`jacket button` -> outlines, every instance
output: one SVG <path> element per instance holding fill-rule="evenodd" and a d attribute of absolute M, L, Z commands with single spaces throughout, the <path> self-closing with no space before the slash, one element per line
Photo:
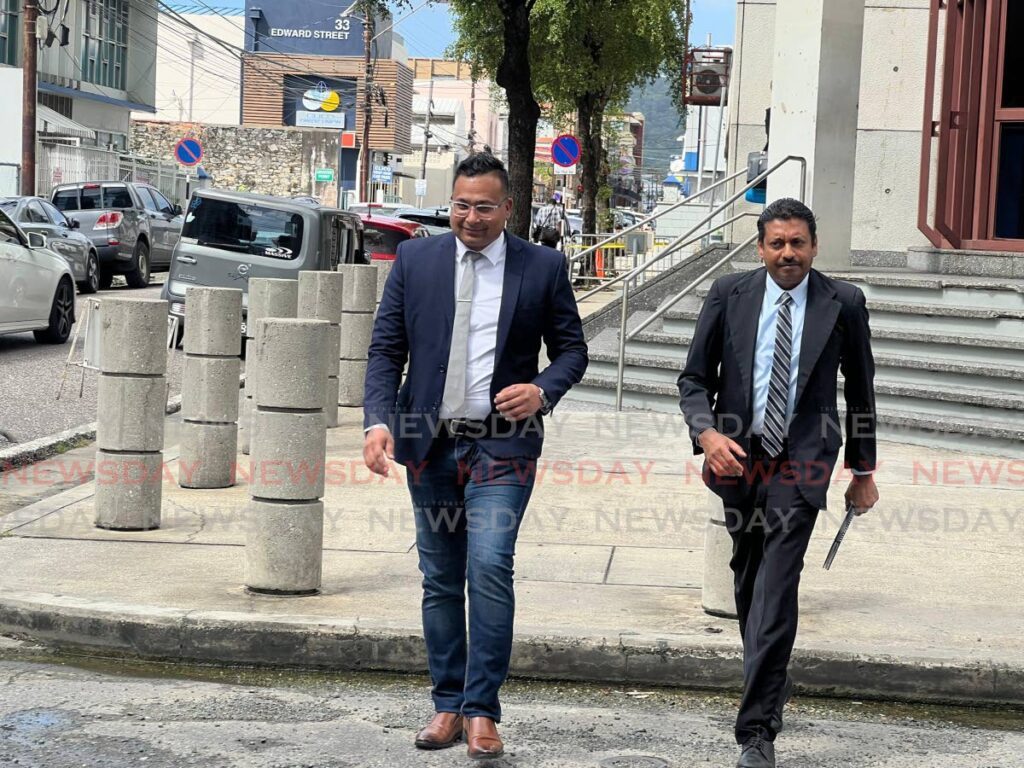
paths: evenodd
<path fill-rule="evenodd" d="M 438 370 L 439 370 L 440 373 L 444 373 L 446 369 L 444 365 L 441 365 Z"/>

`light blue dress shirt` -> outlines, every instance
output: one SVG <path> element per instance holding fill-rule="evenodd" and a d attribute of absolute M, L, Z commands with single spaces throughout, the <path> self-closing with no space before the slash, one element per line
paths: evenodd
<path fill-rule="evenodd" d="M 759 318 L 754 360 L 753 389 L 753 411 L 752 432 L 758 435 L 762 434 L 775 348 L 777 322 L 780 309 L 779 300 L 785 292 L 766 271 L 766 287 Z M 788 292 L 793 300 L 791 304 L 792 337 L 788 399 L 786 414 L 787 429 L 794 412 L 798 379 L 800 352 L 808 292 L 809 272 L 797 286 Z"/>

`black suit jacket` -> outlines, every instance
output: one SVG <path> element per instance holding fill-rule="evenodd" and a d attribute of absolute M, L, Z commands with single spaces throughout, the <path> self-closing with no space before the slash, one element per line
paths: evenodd
<path fill-rule="evenodd" d="M 415 238 L 399 244 L 396 260 L 385 286 L 372 334 L 365 380 L 364 426 L 387 423 L 395 438 L 395 459 L 402 463 L 423 462 L 437 433 L 455 314 L 456 239 L 453 233 L 437 237 Z M 553 406 L 583 376 L 588 363 L 588 352 L 580 318 L 562 254 L 550 248 L 533 245 L 506 232 L 506 255 L 490 400 L 508 385 L 531 382 L 542 388 Z M 538 457 L 542 449 L 543 420 L 539 416 L 502 427 L 499 435 L 478 441 L 495 458 Z M 543 340 L 550 364 L 539 372 L 539 352 Z M 401 374 L 408 361 L 404 383 Z"/>
<path fill-rule="evenodd" d="M 845 378 L 846 426 L 845 466 L 857 470 L 874 469 L 876 459 L 875 430 L 874 367 L 865 297 L 857 286 L 829 278 L 814 269 L 810 270 L 794 412 L 788 431 L 789 457 L 801 493 L 815 508 L 825 508 L 829 482 L 843 439 L 837 408 L 837 374 L 841 370 Z M 762 268 L 749 272 L 728 275 L 715 281 L 703 306 L 684 368 L 678 379 L 682 408 L 697 455 L 703 452 L 696 440 L 698 433 L 712 426 L 738 442 L 749 455 L 752 418 L 754 359 L 759 318 L 765 290 L 766 270 Z M 741 504 L 749 489 L 749 474 L 739 478 L 717 477 L 705 466 L 705 483 L 728 504 Z"/>

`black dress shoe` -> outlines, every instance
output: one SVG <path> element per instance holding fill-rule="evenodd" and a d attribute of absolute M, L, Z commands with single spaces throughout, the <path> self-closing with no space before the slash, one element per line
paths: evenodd
<path fill-rule="evenodd" d="M 736 768 L 776 768 L 775 754 L 773 743 L 755 735 L 743 743 L 741 753 Z"/>

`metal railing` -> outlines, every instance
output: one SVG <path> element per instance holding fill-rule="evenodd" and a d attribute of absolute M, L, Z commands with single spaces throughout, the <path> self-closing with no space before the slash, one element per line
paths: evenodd
<path fill-rule="evenodd" d="M 660 253 L 643 264 L 605 284 L 582 295 L 579 300 L 584 300 L 617 282 L 622 282 L 621 310 L 616 385 L 616 411 L 622 410 L 626 343 L 655 322 L 717 270 L 731 261 L 737 254 L 754 243 L 757 237 L 756 233 L 730 251 L 627 334 L 626 328 L 628 317 L 629 288 L 631 281 L 636 282 L 650 266 L 658 262 L 674 251 L 736 221 L 745 216 L 756 215 L 751 212 L 741 213 L 711 227 L 700 235 L 694 236 L 696 231 L 735 203 L 749 191 L 760 184 L 781 167 L 790 162 L 797 162 L 800 166 L 800 201 L 806 197 L 806 158 L 791 155 L 779 161 L 749 182 L 732 196 L 711 212 L 687 232 L 677 238 Z M 696 259 L 699 254 L 695 254 L 681 263 L 687 264 Z M 698 195 L 708 191 L 709 187 L 701 191 Z"/>

